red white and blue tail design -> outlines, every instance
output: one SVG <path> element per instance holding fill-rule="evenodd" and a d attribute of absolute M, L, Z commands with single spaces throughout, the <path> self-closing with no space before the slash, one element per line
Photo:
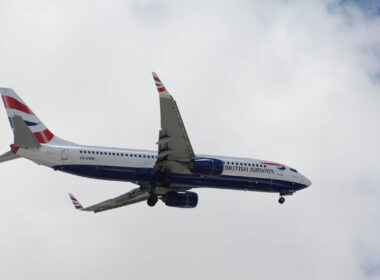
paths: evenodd
<path fill-rule="evenodd" d="M 12 130 L 14 130 L 14 119 L 15 115 L 20 116 L 25 122 L 40 144 L 44 144 L 50 142 L 54 136 L 33 112 L 25 103 L 12 89 L 8 88 L 0 88 L 1 95 L 9 120 Z"/>
<path fill-rule="evenodd" d="M 77 199 L 70 193 L 69 194 L 70 198 L 75 208 L 79 210 L 83 209 L 82 205 L 81 205 Z"/>

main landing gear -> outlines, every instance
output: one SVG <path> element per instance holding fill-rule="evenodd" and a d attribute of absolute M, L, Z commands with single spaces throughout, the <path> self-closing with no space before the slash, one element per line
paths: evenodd
<path fill-rule="evenodd" d="M 285 202 L 285 198 L 282 196 L 281 195 L 278 201 L 281 205 L 282 204 Z"/>
<path fill-rule="evenodd" d="M 158 199 L 157 195 L 154 194 L 150 196 L 147 201 L 148 206 L 152 207 L 155 206 L 158 200 Z"/>

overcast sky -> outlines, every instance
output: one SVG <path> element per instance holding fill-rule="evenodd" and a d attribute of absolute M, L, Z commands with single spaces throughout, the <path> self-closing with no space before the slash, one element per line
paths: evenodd
<path fill-rule="evenodd" d="M 289 197 L 284 205 L 277 204 L 278 194 L 203 189 L 197 191 L 200 197 L 198 207 L 190 210 L 170 208 L 161 203 L 151 209 L 143 203 L 97 214 L 76 212 L 66 194 L 72 191 L 85 206 L 122 194 L 135 187 L 134 184 L 93 180 L 56 172 L 23 159 L 1 164 L 0 245 L 0 279 L 280 279 L 380 279 L 380 174 L 378 165 L 380 136 L 380 1 L 262 1 L 258 0 L 210 1 L 89 1 L 0 1 L 0 86 L 13 88 L 54 134 L 80 144 L 138 148 L 155 150 L 160 126 L 158 97 L 150 72 L 156 71 L 168 90 L 176 99 L 194 149 L 196 153 L 247 157 L 277 161 L 294 167 L 313 181 L 312 186 Z M 14 139 L 4 110 L 0 122 L 0 146 L 5 153 Z"/>

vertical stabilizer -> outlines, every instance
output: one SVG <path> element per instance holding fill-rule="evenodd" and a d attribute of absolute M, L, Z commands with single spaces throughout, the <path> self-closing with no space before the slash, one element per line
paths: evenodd
<path fill-rule="evenodd" d="M 15 135 L 15 117 L 18 116 L 20 125 L 23 126 L 24 123 L 34 136 L 38 143 L 43 144 L 48 143 L 54 138 L 54 134 L 50 132 L 50 131 L 33 112 L 25 103 L 13 90 L 9 88 L 0 88 L 0 92 L 8 117 L 11 127 Z M 20 122 L 21 119 L 23 122 Z"/>

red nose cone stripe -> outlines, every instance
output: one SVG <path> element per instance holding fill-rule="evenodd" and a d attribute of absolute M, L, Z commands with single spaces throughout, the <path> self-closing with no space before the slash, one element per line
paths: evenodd
<path fill-rule="evenodd" d="M 159 78 L 155 77 L 153 77 L 155 81 L 161 82 Z"/>
<path fill-rule="evenodd" d="M 25 113 L 32 115 L 34 115 L 34 114 L 28 107 L 12 97 L 8 96 L 2 96 L 3 101 L 6 108 L 18 110 Z"/>
<path fill-rule="evenodd" d="M 47 143 L 55 136 L 47 129 L 46 129 L 41 132 L 37 132 L 33 133 L 36 138 L 39 142 L 40 143 L 45 144 L 43 143 Z"/>
<path fill-rule="evenodd" d="M 160 92 L 163 92 L 167 90 L 163 87 L 162 88 L 158 88 L 159 93 Z"/>

